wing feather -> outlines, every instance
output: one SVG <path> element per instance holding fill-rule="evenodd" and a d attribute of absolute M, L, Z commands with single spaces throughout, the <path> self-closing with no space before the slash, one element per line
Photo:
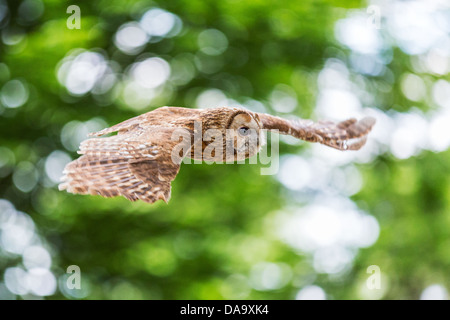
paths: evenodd
<path fill-rule="evenodd" d="M 172 134 L 176 128 L 151 127 L 137 135 L 124 134 L 103 138 L 91 138 L 81 143 L 79 152 L 82 156 L 66 166 L 59 189 L 74 193 L 100 195 L 104 197 L 113 197 L 121 195 L 132 201 L 141 200 L 151 203 L 161 199 L 166 202 L 170 200 L 171 183 L 175 178 L 179 170 L 181 159 L 190 149 L 191 138 L 189 130 L 184 132 L 185 136 L 181 142 L 171 140 Z M 180 146 L 183 151 L 179 158 L 174 161 L 172 151 L 176 144 L 185 144 Z"/>
<path fill-rule="evenodd" d="M 336 123 L 329 121 L 324 121 L 314 122 L 310 120 L 305 120 L 301 119 L 295 120 L 288 120 L 266 114 L 258 114 L 264 129 L 273 130 L 277 130 L 282 134 L 287 134 L 306 141 L 312 142 L 316 142 L 341 150 L 358 150 L 367 142 L 367 136 L 375 123 L 375 119 L 371 117 L 364 118 L 359 121 L 353 118 Z"/>

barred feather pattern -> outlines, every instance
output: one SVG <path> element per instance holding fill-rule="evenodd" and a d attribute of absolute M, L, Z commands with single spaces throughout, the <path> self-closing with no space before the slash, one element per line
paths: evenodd
<path fill-rule="evenodd" d="M 364 146 L 367 140 L 367 135 L 371 130 L 375 123 L 375 119 L 371 117 L 367 117 L 358 121 L 353 118 L 340 122 L 336 124 L 330 121 L 321 121 L 317 123 L 309 123 L 309 125 L 303 125 L 301 120 L 297 125 L 300 131 L 304 132 L 305 140 L 312 142 L 317 142 L 339 150 L 358 150 L 363 146 Z"/>
<path fill-rule="evenodd" d="M 313 122 L 312 120 L 288 120 L 265 114 L 259 114 L 261 120 L 263 124 L 263 128 L 271 130 L 278 130 L 282 134 L 287 134 L 306 141 L 320 143 L 333 148 L 344 151 L 347 150 L 359 150 L 367 142 L 367 136 L 376 122 L 373 117 L 366 117 L 358 121 L 353 118 L 337 123 L 326 121 Z"/>
<path fill-rule="evenodd" d="M 169 128 L 156 128 L 139 135 L 125 134 L 102 138 L 94 138 L 86 140 L 81 144 L 79 152 L 82 156 L 66 166 L 59 190 L 66 190 L 71 193 L 98 195 L 105 197 L 113 197 L 121 195 L 131 201 L 142 200 L 151 204 L 158 200 L 169 201 L 171 190 L 171 182 L 177 175 L 180 163 L 173 163 L 169 149 L 166 145 L 171 143 L 170 136 L 173 129 Z"/>
<path fill-rule="evenodd" d="M 178 173 L 183 156 L 196 156 L 191 149 L 197 142 L 196 133 L 200 133 L 201 138 L 208 129 L 220 129 L 225 137 L 227 129 L 239 130 L 243 128 L 258 130 L 264 129 L 275 130 L 282 134 L 290 135 L 306 141 L 320 143 L 339 150 L 358 150 L 366 143 L 368 135 L 375 123 L 375 118 L 367 117 L 358 121 L 354 118 L 336 123 L 328 121 L 314 122 L 310 120 L 289 120 L 267 114 L 257 113 L 234 107 L 224 107 L 205 109 L 194 109 L 175 107 L 162 107 L 122 122 L 113 126 L 91 134 L 96 137 L 82 142 L 79 152 L 82 156 L 67 165 L 59 189 L 73 193 L 99 195 L 106 197 L 123 196 L 132 201 L 141 200 L 151 203 L 161 199 L 166 202 L 170 199 L 171 183 Z M 172 141 L 173 132 L 183 129 L 182 141 Z M 174 160 L 172 153 L 175 149 L 180 151 Z M 110 137 L 99 137 L 114 132 L 118 134 Z M 201 129 L 196 129 L 196 123 L 202 124 Z M 222 153 L 226 155 L 226 142 Z M 207 144 L 203 142 L 202 151 Z M 205 156 L 202 152 L 201 159 Z"/>

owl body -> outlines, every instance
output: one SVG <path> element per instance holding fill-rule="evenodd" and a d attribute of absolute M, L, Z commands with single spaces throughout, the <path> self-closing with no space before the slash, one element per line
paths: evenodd
<path fill-rule="evenodd" d="M 222 107 L 211 109 L 193 109 L 178 107 L 162 107 L 128 120 L 94 134 L 98 136 L 117 131 L 120 134 L 131 133 L 134 135 L 142 135 L 146 133 L 145 128 L 176 128 L 180 131 L 185 130 L 190 137 L 191 141 L 190 151 L 184 155 L 196 160 L 217 162 L 242 160 L 258 153 L 261 146 L 259 142 L 264 140 L 259 137 L 262 135 L 261 126 L 258 114 L 240 108 Z M 241 127 L 247 127 L 253 135 L 248 134 L 246 138 L 233 134 Z M 247 141 L 248 148 L 238 148 L 237 144 L 242 145 Z M 173 130 L 169 130 L 171 134 Z M 141 137 L 145 140 L 145 136 Z M 242 140 L 241 144 L 238 140 Z"/>
<path fill-rule="evenodd" d="M 264 130 L 275 130 L 282 134 L 288 134 L 305 141 L 316 142 L 341 150 L 357 150 L 365 143 L 367 136 L 375 121 L 372 117 L 358 121 L 351 119 L 336 124 L 329 122 L 321 122 L 315 123 L 309 120 L 291 121 L 265 114 L 252 112 L 244 109 L 225 107 L 202 109 L 193 109 L 177 107 L 162 107 L 122 122 L 111 127 L 92 134 L 95 138 L 91 138 L 82 142 L 79 152 L 82 156 L 67 165 L 59 188 L 72 193 L 100 195 L 106 197 L 111 197 L 121 195 L 132 201 L 139 199 L 151 203 L 161 199 L 166 202 L 170 199 L 171 181 L 176 177 L 183 157 L 189 157 L 196 160 L 219 162 L 231 162 L 248 158 L 258 153 L 264 141 Z M 117 131 L 117 135 L 100 138 L 98 137 Z"/>

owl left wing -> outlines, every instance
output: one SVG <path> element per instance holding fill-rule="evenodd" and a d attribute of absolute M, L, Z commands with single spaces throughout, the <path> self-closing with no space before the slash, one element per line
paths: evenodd
<path fill-rule="evenodd" d="M 258 113 L 263 129 L 274 130 L 278 130 L 282 134 L 291 135 L 297 138 L 310 142 L 317 142 L 339 150 L 359 150 L 366 142 L 368 134 L 371 130 L 376 121 L 371 117 L 366 117 L 358 121 L 353 118 L 337 123 L 326 121 L 312 122 L 314 121 L 301 119 L 295 120 L 288 120 L 278 117 L 266 114 Z"/>
<path fill-rule="evenodd" d="M 178 173 L 182 159 L 190 150 L 192 139 L 191 132 L 185 129 L 157 127 L 151 127 L 138 136 L 133 134 L 124 134 L 103 138 L 92 138 L 82 142 L 79 153 L 83 155 L 67 165 L 59 189 L 66 190 L 71 193 L 100 195 L 104 197 L 112 197 L 121 195 L 132 201 L 140 199 L 151 204 L 160 199 L 169 202 L 171 191 L 171 183 Z"/>

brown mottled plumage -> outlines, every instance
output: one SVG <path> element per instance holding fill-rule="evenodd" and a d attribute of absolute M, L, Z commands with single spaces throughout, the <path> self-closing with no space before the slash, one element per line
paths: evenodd
<path fill-rule="evenodd" d="M 251 112 L 245 109 L 224 107 L 205 109 L 194 109 L 174 107 L 162 107 L 92 134 L 95 138 L 88 139 L 81 143 L 80 150 L 81 157 L 67 165 L 59 188 L 72 193 L 100 195 L 106 197 L 123 196 L 132 201 L 141 200 L 151 203 L 161 199 L 167 202 L 170 198 L 171 182 L 177 175 L 182 159 L 186 156 L 194 159 L 219 162 L 241 160 L 252 156 L 259 152 L 263 140 L 262 129 L 274 130 L 310 142 L 317 142 L 341 150 L 357 150 L 365 144 L 367 136 L 375 122 L 373 118 L 368 117 L 361 120 L 351 119 L 335 124 L 331 122 L 313 122 L 309 120 L 301 120 L 291 121 L 265 114 Z M 102 138 L 98 137 L 117 131 L 117 135 Z"/>

